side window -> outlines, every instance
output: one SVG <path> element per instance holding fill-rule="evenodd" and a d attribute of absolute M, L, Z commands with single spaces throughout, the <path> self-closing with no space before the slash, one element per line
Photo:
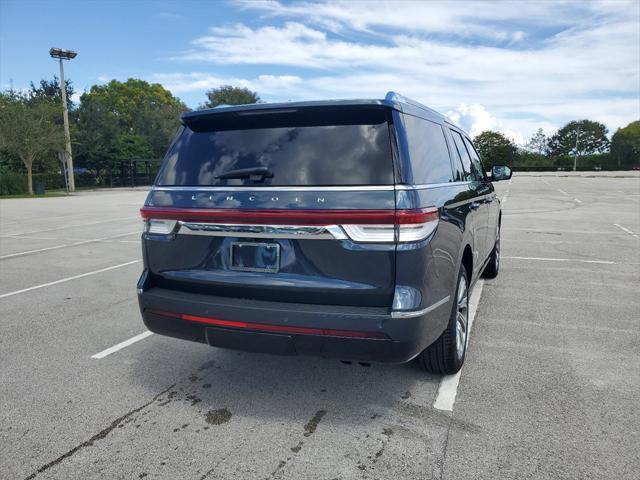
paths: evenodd
<path fill-rule="evenodd" d="M 444 133 L 441 126 L 436 123 L 410 115 L 403 114 L 411 167 L 414 184 L 430 184 L 451 182 L 453 178 L 450 157 Z"/>
<path fill-rule="evenodd" d="M 484 180 L 486 176 L 485 170 L 480 158 L 475 148 L 469 139 L 465 137 L 464 140 L 471 158 L 472 164 L 478 175 Z"/>
<path fill-rule="evenodd" d="M 471 159 L 464 144 L 463 138 L 458 132 L 451 130 L 451 134 L 453 139 L 460 159 L 462 163 L 463 171 L 465 176 L 464 180 L 469 181 L 475 179 L 474 175 L 472 174 L 473 170 Z"/>

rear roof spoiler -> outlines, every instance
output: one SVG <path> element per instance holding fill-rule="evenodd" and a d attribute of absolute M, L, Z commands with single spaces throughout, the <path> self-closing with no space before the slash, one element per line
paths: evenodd
<path fill-rule="evenodd" d="M 181 115 L 181 123 L 188 126 L 208 118 L 226 116 L 235 117 L 249 115 L 274 114 L 283 114 L 309 108 L 352 107 L 385 107 L 424 118 L 441 122 L 446 122 L 460 128 L 452 122 L 449 118 L 430 108 L 395 92 L 389 90 L 383 99 L 362 99 L 328 100 L 270 103 L 262 103 L 238 105 L 233 106 L 223 105 L 210 109 L 186 112 Z"/>

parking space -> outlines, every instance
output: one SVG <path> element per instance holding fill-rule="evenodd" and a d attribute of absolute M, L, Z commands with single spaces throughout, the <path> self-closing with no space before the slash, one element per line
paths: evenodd
<path fill-rule="evenodd" d="M 502 262 L 499 278 L 478 283 L 472 300 L 477 304 L 467 361 L 459 377 L 454 379 L 425 374 L 413 365 L 362 365 L 315 358 L 274 356 L 228 351 L 145 333 L 135 299 L 135 283 L 141 270 L 139 209 L 147 192 L 140 190 L 90 192 L 67 198 L 0 200 L 0 478 L 273 478 L 277 479 L 556 478 L 636 478 L 640 467 L 640 419 L 636 413 L 640 385 L 640 176 L 594 176 L 516 175 L 512 181 L 496 184 L 503 201 Z M 91 357 L 118 344 L 98 359 Z"/>

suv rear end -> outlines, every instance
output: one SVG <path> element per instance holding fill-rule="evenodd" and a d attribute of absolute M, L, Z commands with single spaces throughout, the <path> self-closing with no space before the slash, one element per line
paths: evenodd
<path fill-rule="evenodd" d="M 406 171 L 397 109 L 385 101 L 354 101 L 233 107 L 186 114 L 141 212 L 146 224 L 143 236 L 144 270 L 138 284 L 139 304 L 145 324 L 151 331 L 221 347 L 279 354 L 307 354 L 365 361 L 404 362 L 414 358 L 441 334 L 451 311 L 448 295 L 455 280 L 451 275 L 450 257 L 459 253 L 442 246 L 455 235 L 455 229 L 439 228 L 438 194 L 417 194 L 404 184 Z M 437 240 L 438 229 L 445 236 Z"/>

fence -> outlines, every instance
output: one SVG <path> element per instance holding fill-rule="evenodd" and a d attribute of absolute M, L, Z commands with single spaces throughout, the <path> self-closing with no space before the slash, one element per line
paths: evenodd
<path fill-rule="evenodd" d="M 161 159 L 136 159 L 134 160 L 125 160 L 114 162 L 104 177 L 98 177 L 89 170 L 78 168 L 74 176 L 76 188 L 126 187 L 133 187 L 149 185 L 153 183 L 161 162 Z M 0 171 L 0 195 L 27 194 L 27 173 L 10 171 L 3 168 Z M 64 175 L 61 171 L 56 173 L 37 173 L 32 175 L 33 185 L 42 184 L 47 191 L 66 189 Z"/>

